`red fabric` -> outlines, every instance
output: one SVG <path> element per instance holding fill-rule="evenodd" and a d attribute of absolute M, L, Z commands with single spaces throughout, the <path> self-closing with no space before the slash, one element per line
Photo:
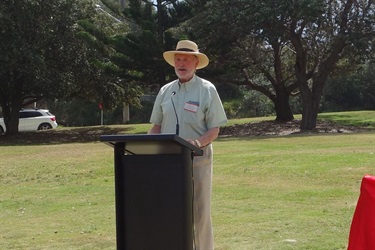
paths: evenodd
<path fill-rule="evenodd" d="M 349 239 L 348 250 L 375 250 L 375 176 L 365 175 L 362 180 L 360 191 L 360 195 L 357 204 L 354 214 L 349 235 Z"/>

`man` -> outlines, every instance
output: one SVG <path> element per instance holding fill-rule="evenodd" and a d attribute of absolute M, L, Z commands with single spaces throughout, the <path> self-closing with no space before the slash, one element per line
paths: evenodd
<path fill-rule="evenodd" d="M 188 40 L 183 40 L 178 42 L 176 50 L 164 52 L 163 57 L 170 65 L 174 67 L 178 79 L 167 84 L 161 88 L 155 101 L 150 121 L 153 125 L 148 134 L 169 133 L 176 133 L 176 124 L 179 123 L 179 136 L 185 139 L 196 146 L 202 148 L 203 152 L 203 156 L 198 156 L 194 158 L 193 165 L 194 187 L 194 218 L 195 242 L 197 250 L 212 250 L 214 246 L 211 218 L 211 211 L 210 204 L 212 185 L 213 152 L 211 142 L 218 137 L 219 131 L 219 127 L 225 124 L 227 120 L 221 101 L 214 85 L 208 81 L 195 75 L 196 70 L 206 67 L 209 63 L 208 57 L 204 54 L 199 52 L 197 44 Z"/>

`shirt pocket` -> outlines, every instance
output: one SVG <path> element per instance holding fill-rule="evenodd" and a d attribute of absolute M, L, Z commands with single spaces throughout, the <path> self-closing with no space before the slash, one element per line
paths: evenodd
<path fill-rule="evenodd" d="M 196 112 L 189 111 L 187 110 L 183 110 L 183 113 L 184 121 L 194 127 L 196 126 L 200 127 L 205 126 L 205 116 L 203 112 L 199 106 Z"/>

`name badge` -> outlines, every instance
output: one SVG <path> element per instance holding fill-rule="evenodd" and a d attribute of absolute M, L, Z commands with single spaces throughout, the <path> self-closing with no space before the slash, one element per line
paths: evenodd
<path fill-rule="evenodd" d="M 184 108 L 184 110 L 188 110 L 187 111 L 196 113 L 198 109 L 199 105 L 199 103 L 195 102 L 194 102 L 188 101 L 190 102 L 186 102 Z"/>

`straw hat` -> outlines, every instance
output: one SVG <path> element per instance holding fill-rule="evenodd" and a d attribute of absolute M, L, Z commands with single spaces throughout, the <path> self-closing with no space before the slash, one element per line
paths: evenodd
<path fill-rule="evenodd" d="M 207 56 L 204 54 L 199 52 L 199 50 L 197 44 L 189 40 L 182 40 L 177 43 L 176 51 L 167 51 L 163 53 L 163 56 L 167 63 L 174 67 L 174 58 L 175 54 L 185 54 L 194 55 L 198 57 L 199 61 L 197 68 L 197 69 L 201 69 L 205 67 L 209 64 L 209 60 Z"/>

